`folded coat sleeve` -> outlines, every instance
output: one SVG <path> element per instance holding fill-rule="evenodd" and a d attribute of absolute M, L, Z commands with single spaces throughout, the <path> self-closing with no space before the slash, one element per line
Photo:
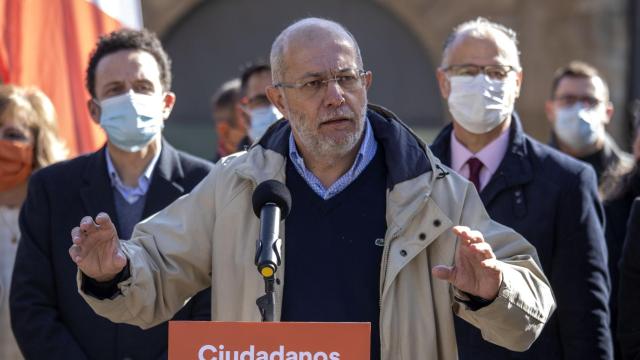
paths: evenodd
<path fill-rule="evenodd" d="M 502 261 L 503 279 L 496 299 L 488 305 L 474 311 L 455 299 L 453 307 L 456 314 L 481 330 L 482 335 L 485 340 L 514 351 L 523 351 L 529 348 L 540 333 L 555 308 L 555 301 L 549 282 L 541 269 L 535 248 L 520 235 L 513 230 L 490 219 L 474 187 L 467 186 L 465 199 L 459 223 L 481 232 L 486 240 L 491 246 L 498 260 Z M 459 292 L 453 288 L 454 293 Z"/>
<path fill-rule="evenodd" d="M 136 325 L 144 329 L 151 327 L 168 320 L 182 307 L 186 300 L 211 285 L 212 237 L 215 220 L 214 199 L 214 188 L 218 168 L 214 167 L 208 176 L 189 194 L 182 196 L 166 208 L 136 225 L 130 241 L 121 241 L 121 245 L 128 259 L 131 276 L 118 284 L 121 295 L 108 299 L 100 300 L 83 291 L 83 276 L 79 270 L 77 276 L 78 288 L 81 295 L 96 312 L 114 322 Z"/>

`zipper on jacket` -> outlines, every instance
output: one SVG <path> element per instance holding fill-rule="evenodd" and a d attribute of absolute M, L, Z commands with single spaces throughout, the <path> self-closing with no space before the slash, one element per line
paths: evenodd
<path fill-rule="evenodd" d="M 381 310 L 382 296 L 383 291 L 384 289 L 384 285 L 386 281 L 386 270 L 389 258 L 389 254 L 390 250 L 386 245 L 383 250 L 381 267 L 382 281 L 379 282 L 381 286 L 380 285 L 379 294 L 379 310 Z"/>
<path fill-rule="evenodd" d="M 379 309 L 379 337 L 381 348 L 381 356 L 383 356 L 383 347 L 385 346 L 385 342 L 383 339 L 383 332 L 382 309 L 382 298 L 385 285 L 386 281 L 386 274 L 390 253 L 390 246 L 391 242 L 397 239 L 402 229 L 398 229 L 391 237 L 389 241 L 385 243 L 382 256 L 381 271 L 382 281 L 380 281 L 379 299 L 378 303 Z"/>
<path fill-rule="evenodd" d="M 403 230 L 400 228 L 391 236 L 389 241 L 385 241 L 382 257 L 381 267 L 380 271 L 382 278 L 380 282 L 379 299 L 379 308 L 381 308 L 382 296 L 386 281 L 386 275 L 387 269 L 390 253 L 390 244 L 399 237 L 399 233 Z"/>

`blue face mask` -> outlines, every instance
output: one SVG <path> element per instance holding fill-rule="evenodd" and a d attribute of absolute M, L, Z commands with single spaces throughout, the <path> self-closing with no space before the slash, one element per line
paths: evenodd
<path fill-rule="evenodd" d="M 262 136 L 269 126 L 283 116 L 274 105 L 269 105 L 252 109 L 249 113 L 251 121 L 251 125 L 249 131 L 249 135 L 252 140 L 256 141 Z"/>
<path fill-rule="evenodd" d="M 558 138 L 576 152 L 583 153 L 588 153 L 595 150 L 599 140 L 605 138 L 605 131 L 604 124 L 607 118 L 605 106 L 598 105 L 594 108 L 590 108 L 580 103 L 573 104 L 573 106 L 555 109 L 555 116 L 554 131 Z"/>
<path fill-rule="evenodd" d="M 152 141 L 155 136 L 160 133 L 164 125 L 163 108 L 163 102 L 161 97 L 141 94 L 130 91 L 127 93 L 102 100 L 99 104 L 101 108 L 100 125 L 106 132 L 110 143 L 122 150 L 129 152 L 135 152 L 139 151 Z"/>

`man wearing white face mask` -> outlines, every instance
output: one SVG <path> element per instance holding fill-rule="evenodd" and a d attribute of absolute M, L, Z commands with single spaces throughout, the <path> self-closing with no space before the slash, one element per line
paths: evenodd
<path fill-rule="evenodd" d="M 108 140 L 106 146 L 95 152 L 43 169 L 31 177 L 29 192 L 22 211 L 20 225 L 22 236 L 16 259 L 11 301 L 11 318 L 18 343 L 26 358 L 89 359 L 150 359 L 167 358 L 167 322 L 146 330 L 130 325 L 113 323 L 95 314 L 79 296 L 74 279 L 77 267 L 68 257 L 68 229 L 85 215 L 107 211 L 113 214 L 117 229 L 128 239 L 135 224 L 162 209 L 179 197 L 191 191 L 210 171 L 212 164 L 176 150 L 162 138 L 162 129 L 175 101 L 175 95 L 170 91 L 171 79 L 170 61 L 156 36 L 148 31 L 120 30 L 101 38 L 89 61 L 86 85 L 91 97 L 88 106 L 94 121 L 105 130 Z M 206 289 L 192 297 L 176 315 L 175 320 L 210 320 L 210 289 Z"/>
<path fill-rule="evenodd" d="M 446 99 L 453 122 L 444 128 L 431 146 L 432 150 L 442 161 L 474 183 L 491 218 L 516 230 L 536 247 L 544 271 L 551 283 L 559 310 L 553 315 L 538 339 L 527 352 L 517 355 L 483 340 L 488 336 L 456 319 L 455 325 L 460 359 L 509 359 L 515 357 L 525 359 L 612 359 L 612 351 L 608 306 L 610 288 L 603 228 L 603 211 L 598 199 L 595 173 L 589 166 L 534 140 L 525 133 L 513 107 L 523 80 L 515 31 L 482 18 L 457 25 L 445 43 L 441 66 L 437 73 L 442 96 Z"/>
<path fill-rule="evenodd" d="M 633 157 L 620 149 L 611 136 L 607 134 L 605 127 L 610 121 L 614 111 L 614 107 L 610 101 L 608 87 L 596 69 L 586 63 L 578 61 L 574 61 L 557 70 L 552 83 L 551 98 L 545 103 L 546 116 L 553 127 L 551 145 L 565 153 L 590 164 L 596 172 L 600 184 L 604 184 L 608 176 L 617 176 L 633 166 Z"/>
<path fill-rule="evenodd" d="M 272 84 L 271 66 L 265 62 L 257 62 L 246 67 L 241 76 L 241 88 L 243 95 L 242 101 L 250 119 L 249 137 L 255 142 L 261 137 L 269 126 L 283 116 L 274 105 L 268 99 L 266 93 L 266 88 Z"/>

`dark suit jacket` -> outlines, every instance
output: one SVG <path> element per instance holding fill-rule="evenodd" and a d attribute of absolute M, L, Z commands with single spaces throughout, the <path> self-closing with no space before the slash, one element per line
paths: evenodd
<path fill-rule="evenodd" d="M 456 317 L 456 332 L 461 359 L 612 359 L 612 348 L 609 321 L 608 303 L 610 287 L 607 265 L 607 253 L 603 230 L 603 211 L 598 199 L 596 175 L 591 167 L 534 140 L 524 133 L 518 118 L 514 114 L 510 130 L 509 147 L 498 169 L 480 194 L 482 200 L 491 218 L 516 230 L 536 247 L 543 269 L 549 279 L 556 298 L 557 308 L 539 338 L 527 352 L 519 354 L 505 350 L 483 340 L 479 331 Z M 430 148 L 447 165 L 451 165 L 450 144 L 452 125 L 448 125 L 438 136 Z"/>
<path fill-rule="evenodd" d="M 622 258 L 620 262 L 620 277 L 618 303 L 619 316 L 618 319 L 618 336 L 622 359 L 640 359 L 640 196 L 634 200 L 628 220 L 628 225 L 622 253 Z"/>
<path fill-rule="evenodd" d="M 610 302 L 610 306 L 612 319 L 612 334 L 614 342 L 614 349 L 616 358 L 623 356 L 620 354 L 621 348 L 620 343 L 621 337 L 617 332 L 617 322 L 621 317 L 625 317 L 627 314 L 618 311 L 620 288 L 620 262 L 623 257 L 623 245 L 627 236 L 627 224 L 634 199 L 640 195 L 640 165 L 638 162 L 634 169 L 617 180 L 625 185 L 620 185 L 618 192 L 603 201 L 603 206 L 605 211 L 606 221 L 605 233 L 609 255 L 609 268 L 612 284 L 612 290 Z"/>
<path fill-rule="evenodd" d="M 21 238 L 17 252 L 10 296 L 12 327 L 19 345 L 27 359 L 150 359 L 166 357 L 167 343 L 167 323 L 145 330 L 125 324 L 115 324 L 97 315 L 78 294 L 76 279 L 77 266 L 71 261 L 68 251 L 71 244 L 70 232 L 85 215 L 95 216 L 101 211 L 107 212 L 118 227 L 112 186 L 107 171 L 105 148 L 96 152 L 50 166 L 34 173 L 30 179 L 28 195 L 20 214 Z M 143 214 L 143 219 L 164 208 L 180 196 L 189 192 L 208 174 L 212 164 L 176 150 L 163 140 L 162 151 L 151 178 Z M 192 298 L 176 315 L 174 319 L 185 319 L 210 320 L 210 289 L 206 289 Z"/>

